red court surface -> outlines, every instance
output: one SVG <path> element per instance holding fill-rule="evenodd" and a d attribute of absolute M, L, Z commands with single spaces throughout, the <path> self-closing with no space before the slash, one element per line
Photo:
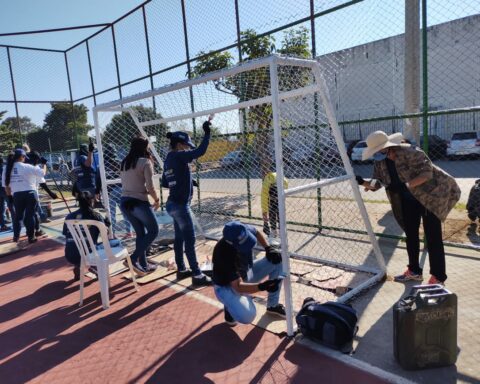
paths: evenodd
<path fill-rule="evenodd" d="M 88 281 L 86 291 L 86 299 L 82 308 L 78 306 L 78 283 L 71 282 L 72 272 L 63 257 L 63 245 L 49 239 L 43 239 L 26 250 L 0 258 L 0 380 L 1 384 L 33 382 L 55 383 L 244 383 L 384 383 L 381 379 L 302 346 L 287 338 L 276 335 L 251 325 L 244 325 L 231 328 L 223 323 L 223 313 L 213 306 L 157 282 L 142 286 L 137 294 L 131 284 L 117 276 L 112 279 L 111 296 L 111 309 L 102 310 L 97 281 Z"/>

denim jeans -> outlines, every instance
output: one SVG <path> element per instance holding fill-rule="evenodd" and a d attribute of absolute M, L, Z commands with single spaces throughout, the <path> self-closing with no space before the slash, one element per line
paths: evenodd
<path fill-rule="evenodd" d="M 6 218 L 5 214 L 6 204 L 6 195 L 4 191 L 0 191 L 0 227 L 2 227 L 6 225 Z"/>
<path fill-rule="evenodd" d="M 247 324 L 252 322 L 256 315 L 256 308 L 251 296 L 245 294 L 241 294 L 235 291 L 230 285 L 226 286 L 222 286 L 214 285 L 214 291 L 219 301 L 223 303 L 225 307 L 234 319 L 241 323 Z M 251 278 L 247 282 L 253 283 L 262 281 L 267 275 L 269 279 L 278 278 L 282 271 L 282 264 L 273 264 L 265 258 L 254 261 L 252 270 L 253 274 Z M 280 286 L 279 289 L 275 292 L 268 294 L 267 307 L 275 306 L 279 303 L 280 290 Z"/>
<path fill-rule="evenodd" d="M 40 229 L 40 223 L 44 221 L 47 217 L 47 215 L 43 210 L 40 203 L 38 191 L 35 191 L 35 195 L 37 200 L 37 207 L 35 213 L 34 220 L 35 218 L 35 231 L 39 231 Z"/>
<path fill-rule="evenodd" d="M 183 254 L 184 250 L 191 270 L 194 276 L 201 273 L 196 256 L 195 245 L 195 231 L 193 222 L 191 209 L 189 204 L 178 204 L 171 201 L 167 201 L 166 208 L 167 213 L 173 218 L 175 234 L 174 247 L 175 260 L 178 270 L 185 270 L 185 266 Z"/>
<path fill-rule="evenodd" d="M 116 210 L 117 206 L 120 206 L 121 200 L 121 185 L 108 186 L 109 200 L 109 206 L 110 216 L 112 227 L 113 234 L 117 230 L 121 229 L 120 226 L 117 226 L 116 214 Z M 131 232 L 131 226 L 129 221 L 125 219 L 125 226 L 126 232 Z"/>
<path fill-rule="evenodd" d="M 12 221 L 13 237 L 18 239 L 19 238 L 21 229 L 20 220 L 17 220 L 16 212 L 13 200 L 13 196 L 7 196 L 6 201 L 7 199 L 7 205 L 10 212 L 11 220 Z"/>
<path fill-rule="evenodd" d="M 30 191 L 25 191 L 15 192 L 13 198 L 15 207 L 16 217 L 18 228 L 20 228 L 19 220 L 23 220 L 26 230 L 28 238 L 30 239 L 34 238 L 35 227 L 35 217 L 36 209 L 38 202 L 36 198 L 36 194 L 34 190 Z"/>
<path fill-rule="evenodd" d="M 139 262 L 141 266 L 146 267 L 147 265 L 146 250 L 156 238 L 159 232 L 158 225 L 152 208 L 151 207 L 149 202 L 125 197 L 121 197 L 120 208 L 123 215 L 130 223 L 133 227 L 136 234 L 136 247 L 131 256 L 132 262 Z M 133 200 L 136 204 L 131 204 Z"/>

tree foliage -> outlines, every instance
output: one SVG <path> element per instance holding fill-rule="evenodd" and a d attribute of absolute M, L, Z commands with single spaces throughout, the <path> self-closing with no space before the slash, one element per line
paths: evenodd
<path fill-rule="evenodd" d="M 21 136 L 17 130 L 13 130 L 11 126 L 5 123 L 10 118 L 6 118 L 0 125 L 0 154 L 3 155 L 8 153 L 14 148 L 18 145 L 21 144 L 22 140 Z M 0 119 L 8 112 L 6 111 L 0 111 Z"/>
<path fill-rule="evenodd" d="M 2 123 L 0 126 L 0 154 L 6 154 L 10 152 L 14 148 L 18 145 L 22 143 L 22 139 L 21 134 L 17 131 L 12 130 L 11 127 L 6 125 Z"/>
<path fill-rule="evenodd" d="M 242 57 L 246 60 L 261 58 L 277 52 L 283 55 L 305 58 L 310 57 L 309 40 L 309 31 L 304 27 L 285 31 L 281 44 L 277 47 L 273 35 L 259 36 L 251 29 L 241 32 L 241 47 Z M 268 66 L 230 76 L 225 77 L 214 80 L 216 90 L 234 95 L 241 101 L 261 98 L 270 94 L 270 74 Z M 266 173 L 270 167 L 271 157 L 268 152 L 269 135 L 268 131 L 272 123 L 272 114 L 271 105 L 265 104 L 248 108 L 245 115 L 249 131 L 256 131 L 254 146 L 260 161 L 262 176 Z M 234 65 L 234 60 L 230 52 L 222 52 L 210 53 L 200 52 L 200 56 L 192 72 L 194 77 L 200 76 L 210 72 L 228 68 Z M 308 80 L 308 70 L 296 67 L 282 66 L 279 70 L 279 85 L 281 92 L 305 84 Z"/>
<path fill-rule="evenodd" d="M 129 148 L 131 139 L 139 135 L 139 130 L 129 112 L 122 112 L 122 113 L 114 115 L 104 131 L 102 139 L 102 143 L 113 143 L 125 149 Z M 160 146 L 160 143 L 165 140 L 166 133 L 168 129 L 167 124 L 157 124 L 151 126 L 145 127 L 145 133 L 149 136 L 155 135 L 157 139 L 156 146 Z M 163 117 L 152 108 L 141 105 L 133 107 L 140 121 L 153 120 L 162 118 Z"/>
<path fill-rule="evenodd" d="M 18 121 L 16 117 L 9 117 L 4 120 L 3 123 L 4 124 L 10 127 L 15 131 L 21 132 L 23 134 L 27 134 L 32 131 L 39 129 L 40 127 L 35 124 L 31 120 L 28 116 L 24 116 L 18 118 Z M 19 130 L 19 126 L 18 122 L 20 122 L 20 128 Z"/>
<path fill-rule="evenodd" d="M 43 127 L 32 131 L 28 133 L 26 138 L 32 149 L 39 151 L 49 151 L 51 146 L 52 151 L 62 151 L 66 149 L 70 149 L 77 148 L 79 143 L 85 143 L 88 141 L 87 132 L 93 128 L 87 121 L 87 115 L 88 109 L 85 105 L 81 104 L 58 103 L 51 103 L 51 110 L 45 115 Z"/>

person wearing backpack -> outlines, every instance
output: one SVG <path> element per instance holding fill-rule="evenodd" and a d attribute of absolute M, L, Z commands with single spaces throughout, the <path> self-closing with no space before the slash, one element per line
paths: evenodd
<path fill-rule="evenodd" d="M 282 257 L 280 251 L 270 246 L 262 233 L 253 226 L 236 221 L 231 221 L 224 226 L 222 239 L 215 245 L 213 252 L 213 275 L 214 291 L 218 300 L 224 304 L 224 315 L 226 323 L 233 326 L 239 322 L 245 324 L 252 322 L 256 315 L 256 308 L 251 295 L 260 291 L 268 291 L 267 306 L 267 312 L 285 318 L 285 308 L 279 302 L 282 267 Z M 253 250 L 257 242 L 264 248 L 266 253 L 265 257 L 254 260 L 253 255 Z M 268 276 L 267 280 L 263 281 Z"/>

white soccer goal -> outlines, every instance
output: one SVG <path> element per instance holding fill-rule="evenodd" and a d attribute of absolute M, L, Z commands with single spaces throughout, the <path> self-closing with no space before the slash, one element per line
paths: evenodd
<path fill-rule="evenodd" d="M 199 184 L 194 193 L 192 208 L 208 239 L 219 239 L 224 225 L 229 220 L 238 219 L 256 226 L 261 231 L 263 227 L 262 196 L 262 181 L 265 174 L 275 170 L 278 199 L 278 240 L 281 247 L 286 278 L 282 295 L 287 311 L 287 331 L 290 336 L 294 331 L 294 312 L 299 310 L 304 298 L 311 296 L 318 300 L 348 300 L 385 277 L 385 264 L 362 200 L 328 94 L 327 87 L 317 61 L 287 58 L 274 55 L 185 81 L 94 107 L 94 116 L 105 202 L 111 216 L 119 216 L 119 211 L 109 204 L 112 198 L 118 200 L 119 182 L 111 171 L 117 161 L 126 154 L 131 137 L 139 133 L 150 138 L 159 177 L 168 146 L 166 131 L 187 130 L 198 144 L 203 133 L 201 126 L 210 114 L 214 114 L 212 138 L 207 153 L 193 165 L 193 173 Z M 116 159 L 105 155 L 106 143 L 116 154 Z M 163 189 L 161 193 L 164 203 L 169 190 Z M 117 223 L 118 231 L 125 230 Z"/>

